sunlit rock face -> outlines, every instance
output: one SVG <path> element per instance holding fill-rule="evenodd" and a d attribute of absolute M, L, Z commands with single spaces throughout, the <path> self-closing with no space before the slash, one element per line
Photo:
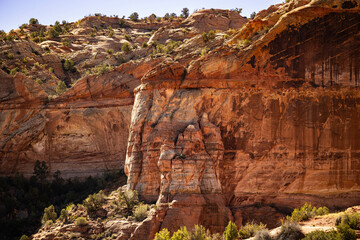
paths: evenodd
<path fill-rule="evenodd" d="M 359 125 L 360 109 L 359 77 L 360 25 L 359 5 L 354 3 L 352 8 L 345 8 L 335 0 L 331 6 L 318 0 L 292 9 L 287 4 L 276 8 L 282 12 L 285 5 L 290 9 L 274 22 L 269 21 L 260 26 L 269 25 L 267 32 L 239 50 L 231 47 L 230 43 L 242 38 L 240 34 L 229 41 L 229 46 L 224 46 L 187 66 L 178 66 L 171 72 L 172 66 L 158 65 L 158 77 L 155 69 L 142 79 L 142 84 L 137 90 L 133 109 L 125 167 L 128 178 L 128 187 L 137 190 L 144 200 L 158 203 L 161 208 L 156 216 L 159 229 L 164 226 L 172 231 L 183 225 L 191 228 L 195 224 L 201 224 L 215 231 L 221 231 L 230 219 L 239 225 L 253 219 L 264 222 L 271 227 L 277 225 L 281 217 L 291 209 L 307 202 L 317 205 L 325 205 L 334 209 L 353 205 L 360 201 L 360 129 Z M 256 26 L 250 22 L 243 28 L 251 27 Z M 164 74 L 166 68 L 173 74 Z M 273 14 L 276 9 L 268 12 Z"/>

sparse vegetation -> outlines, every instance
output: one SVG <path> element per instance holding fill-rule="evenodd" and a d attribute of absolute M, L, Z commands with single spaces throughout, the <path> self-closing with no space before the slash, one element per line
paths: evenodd
<path fill-rule="evenodd" d="M 318 208 L 314 207 L 310 204 L 309 203 L 305 203 L 300 209 L 294 209 L 290 218 L 291 221 L 295 221 L 298 222 L 306 220 L 317 215 L 324 215 L 329 213 L 329 209 L 326 207 L 322 207 Z"/>
<path fill-rule="evenodd" d="M 105 196 L 102 190 L 98 193 L 96 193 L 88 196 L 83 202 L 84 207 L 86 208 L 89 213 L 93 213 L 97 211 L 97 210 L 101 208 L 105 201 Z"/>
<path fill-rule="evenodd" d="M 143 221 L 146 217 L 147 218 L 148 214 L 148 210 L 149 206 L 146 204 L 140 203 L 140 204 L 134 207 L 133 214 L 135 218 L 135 220 L 141 222 L 139 221 Z"/>
<path fill-rule="evenodd" d="M 39 23 L 38 19 L 32 18 L 29 20 L 29 24 L 39 24 Z"/>
<path fill-rule="evenodd" d="M 84 217 L 79 217 L 77 218 L 76 218 L 74 223 L 75 223 L 76 226 L 86 226 L 88 223 L 86 218 Z"/>
<path fill-rule="evenodd" d="M 215 32 L 211 30 L 212 31 L 207 32 L 209 33 L 203 32 L 202 36 L 203 40 L 205 43 L 215 38 L 216 36 Z"/>
<path fill-rule="evenodd" d="M 129 17 L 130 19 L 131 20 L 135 22 L 137 22 L 139 18 L 139 16 L 137 12 L 132 13 Z"/>
<path fill-rule="evenodd" d="M 64 82 L 63 81 L 59 81 L 57 86 L 56 88 L 56 92 L 59 96 L 60 95 L 66 92 L 67 88 Z"/>
<path fill-rule="evenodd" d="M 74 72 L 76 72 L 76 67 L 75 69 L 74 62 L 72 60 L 68 59 L 63 59 L 62 61 L 63 65 L 63 69 L 67 71 Z"/>
<path fill-rule="evenodd" d="M 124 53 L 128 53 L 132 51 L 131 47 L 128 43 L 124 43 L 121 48 L 121 49 Z"/>
<path fill-rule="evenodd" d="M 44 225 L 47 221 L 52 220 L 50 221 L 55 222 L 57 218 L 57 214 L 56 213 L 53 205 L 48 206 L 50 207 L 44 209 L 44 214 L 42 218 L 42 222 Z"/>
<path fill-rule="evenodd" d="M 109 65 L 105 64 L 101 64 L 99 65 L 98 65 L 92 68 L 91 71 L 92 73 L 97 75 L 101 75 L 113 69 L 113 67 Z"/>

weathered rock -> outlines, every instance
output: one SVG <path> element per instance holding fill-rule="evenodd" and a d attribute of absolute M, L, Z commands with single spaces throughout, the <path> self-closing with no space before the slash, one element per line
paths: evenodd
<path fill-rule="evenodd" d="M 265 223 L 271 227 L 276 225 L 286 212 L 307 202 L 317 205 L 325 205 L 333 209 L 354 205 L 360 200 L 360 145 L 356 139 L 360 136 L 358 124 L 360 95 L 358 89 L 351 86 L 358 86 L 360 47 L 358 35 L 360 25 L 358 8 L 354 1 L 350 10 L 331 6 L 320 1 L 314 1 L 307 5 L 305 1 L 297 5 L 286 5 L 291 11 L 281 16 L 270 30 L 255 38 L 250 30 L 249 35 L 255 41 L 237 51 L 231 45 L 235 38 L 229 41 L 229 46 L 220 47 L 194 62 L 187 68 L 185 78 L 179 81 L 178 74 L 164 74 L 164 69 L 172 69 L 165 62 L 142 79 L 143 84 L 137 88 L 130 129 L 125 171 L 128 176 L 128 187 L 137 190 L 144 200 L 160 204 L 172 203 L 163 219 L 158 219 L 162 226 L 174 231 L 181 225 L 190 226 L 198 223 L 219 232 L 229 220 L 234 220 L 238 225 L 254 219 Z M 246 27 L 253 28 L 254 24 L 250 22 Z M 268 22 L 260 28 L 273 23 Z"/>

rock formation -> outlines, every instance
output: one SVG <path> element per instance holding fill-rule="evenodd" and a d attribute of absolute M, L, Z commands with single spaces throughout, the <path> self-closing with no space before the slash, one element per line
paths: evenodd
<path fill-rule="evenodd" d="M 144 75 L 141 86 L 137 88 L 132 117 L 125 169 L 128 176 L 128 187 L 137 190 L 145 201 L 173 204 L 167 210 L 160 227 L 165 227 L 172 231 L 183 225 L 191 228 L 195 222 L 216 231 L 224 226 L 228 220 L 233 220 L 239 225 L 253 218 L 272 226 L 291 208 L 298 206 L 307 201 L 317 205 L 325 205 L 334 209 L 356 204 L 360 197 L 360 165 L 358 137 L 360 133 L 358 118 L 360 113 L 359 105 L 360 97 L 358 89 L 360 50 L 359 32 L 360 26 L 359 3 L 355 1 L 334 1 L 330 2 L 316 1 L 291 9 L 293 1 L 278 8 L 285 13 L 273 24 L 264 17 L 263 23 L 255 34 L 248 34 L 244 43 L 241 33 L 229 41 L 227 46 L 220 47 L 187 66 L 173 65 L 167 67 L 163 64 L 157 67 L 158 76 Z M 240 32 L 255 26 L 251 20 Z M 172 66 L 178 70 L 171 72 Z M 266 31 L 257 32 L 267 27 Z"/>

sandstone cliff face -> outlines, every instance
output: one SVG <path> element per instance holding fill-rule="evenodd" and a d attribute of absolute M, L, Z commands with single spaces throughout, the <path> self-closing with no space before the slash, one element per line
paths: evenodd
<path fill-rule="evenodd" d="M 0 123 L 1 131 L 1 174 L 5 175 L 19 173 L 29 176 L 33 174 L 33 167 L 36 160 L 44 161 L 48 164 L 50 173 L 60 170 L 63 177 L 85 177 L 91 175 L 97 175 L 109 170 L 121 169 L 124 163 L 133 98 L 133 90 L 139 83 L 138 78 L 134 77 L 133 72 L 143 72 L 131 63 L 116 70 L 101 76 L 90 76 L 79 81 L 76 86 L 60 97 L 52 101 L 48 100 L 47 94 L 41 90 L 40 86 L 21 74 L 17 74 L 13 79 L 4 73 L 2 92 L 4 96 L 1 105 L 1 119 Z M 146 69 L 146 64 L 140 68 Z"/>
<path fill-rule="evenodd" d="M 359 4 L 356 0 L 349 3 L 338 1 L 326 4 L 321 1 L 313 1 L 307 5 L 303 4 L 280 17 L 276 24 L 272 23 L 269 30 L 256 35 L 250 35 L 252 43 L 234 46 L 241 36 L 229 40 L 228 45 L 220 47 L 186 67 L 176 63 L 167 69 L 173 74 L 163 74 L 165 65 L 160 65 L 152 71 L 157 74 L 144 75 L 141 86 L 137 89 L 132 116 L 125 168 L 128 178 L 128 187 L 138 191 L 145 201 L 156 202 L 163 207 L 154 215 L 158 222 L 159 228 L 166 227 L 173 231 L 183 225 L 191 228 L 196 222 L 218 232 L 229 220 L 234 220 L 239 225 L 251 219 L 261 220 L 271 227 L 282 217 L 284 212 L 305 202 L 337 208 L 356 204 L 360 198 L 360 149 L 359 106 L 360 96 L 357 88 L 359 72 Z M 255 26 L 251 22 L 243 28 Z M 171 203 L 170 207 L 164 204 Z"/>

